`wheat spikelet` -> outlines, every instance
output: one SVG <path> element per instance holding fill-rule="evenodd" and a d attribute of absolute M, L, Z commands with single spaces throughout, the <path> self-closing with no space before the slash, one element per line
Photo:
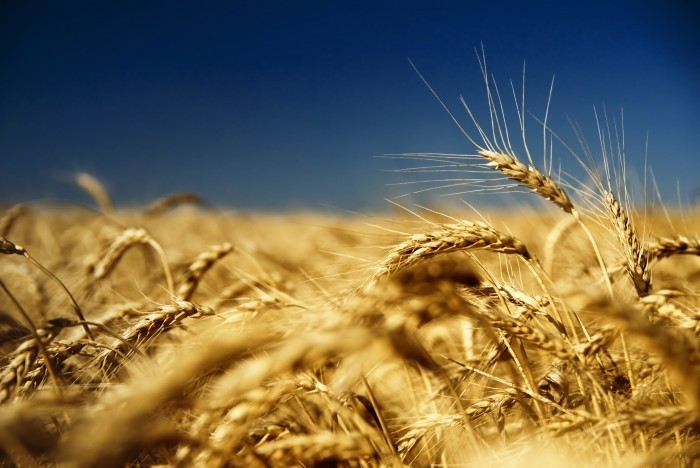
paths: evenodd
<path fill-rule="evenodd" d="M 38 347 L 34 339 L 32 339 L 30 344 L 24 343 L 14 351 L 12 356 L 0 374 L 0 404 L 5 402 L 11 398 L 15 388 L 19 386 L 33 365 L 39 352 Z"/>
<path fill-rule="evenodd" d="M 541 296 L 533 296 L 521 290 L 506 284 L 501 283 L 493 286 L 487 285 L 469 289 L 468 292 L 479 295 L 486 296 L 493 298 L 497 298 L 501 296 L 510 303 L 520 308 L 526 309 L 535 314 L 541 314 L 543 309 L 551 303 L 548 298 Z"/>
<path fill-rule="evenodd" d="M 668 327 L 658 326 L 648 320 L 640 310 L 626 305 L 608 300 L 589 300 L 588 309 L 605 316 L 615 318 L 628 333 L 637 337 L 659 356 L 666 367 L 671 373 L 677 385 L 683 390 L 689 405 L 696 414 L 700 416 L 700 353 L 700 345 L 695 335 L 679 327 Z"/>
<path fill-rule="evenodd" d="M 682 427 L 697 423 L 698 419 L 698 415 L 688 410 L 685 406 L 670 406 L 639 408 L 635 408 L 616 414 L 617 424 L 626 424 L 630 426 L 655 427 Z"/>
<path fill-rule="evenodd" d="M 608 217 L 613 225 L 616 238 L 622 249 L 625 256 L 627 271 L 639 296 L 643 296 L 649 293 L 651 289 L 651 273 L 648 267 L 648 255 L 643 245 L 638 236 L 635 228 L 626 212 L 621 205 L 612 192 L 608 191 L 604 196 Z"/>
<path fill-rule="evenodd" d="M 280 401 L 288 396 L 292 389 L 292 383 L 283 381 L 278 384 L 274 383 L 267 388 L 263 388 L 248 392 L 242 400 L 238 402 L 228 411 L 223 411 L 223 416 L 217 418 L 219 412 L 210 411 L 202 414 L 194 424 L 194 430 L 198 437 L 207 441 L 205 447 L 191 460 L 193 447 L 181 447 L 176 456 L 177 461 L 182 465 L 210 466 L 224 464 L 225 455 L 235 448 L 247 437 L 251 437 L 255 430 L 250 427 L 255 421 L 269 413 Z M 270 432 L 265 432 L 265 439 L 270 439 Z"/>
<path fill-rule="evenodd" d="M 484 250 L 506 254 L 518 255 L 527 260 L 531 260 L 532 258 L 525 245 L 517 239 L 507 234 L 502 233 L 484 223 L 463 221 L 459 223 L 437 225 L 438 229 L 430 232 L 411 235 L 407 240 L 393 247 L 378 267 L 373 279 L 374 282 L 381 277 L 407 268 L 422 260 L 442 254 L 459 251 Z"/>
<path fill-rule="evenodd" d="M 651 242 L 646 246 L 650 257 L 656 260 L 660 260 L 666 258 L 677 255 L 693 255 L 700 256 L 700 238 L 691 238 L 683 235 L 679 235 L 674 238 L 660 238 L 655 242 Z"/>
<path fill-rule="evenodd" d="M 646 315 L 656 324 L 671 324 L 674 326 L 683 328 L 694 329 L 697 322 L 697 314 L 682 312 L 670 299 L 683 297 L 683 293 L 673 290 L 657 290 L 640 299 L 640 302 Z"/>
<path fill-rule="evenodd" d="M 213 247 L 207 251 L 199 255 L 195 260 L 188 268 L 186 272 L 186 276 L 184 281 L 179 288 L 176 295 L 181 301 L 188 301 L 196 289 L 202 276 L 211 268 L 216 261 L 226 256 L 233 250 L 233 246 L 227 242 Z"/>
<path fill-rule="evenodd" d="M 112 201 L 105 187 L 98 179 L 91 175 L 86 173 L 78 173 L 75 177 L 75 183 L 89 194 L 96 202 L 100 210 L 104 213 L 110 213 L 113 209 Z"/>
<path fill-rule="evenodd" d="M 550 177 L 543 174 L 536 168 L 532 166 L 526 166 L 513 155 L 507 152 L 496 152 L 488 150 L 480 150 L 478 153 L 489 161 L 487 164 L 491 167 L 532 190 L 541 196 L 555 204 L 567 213 L 572 213 L 574 209 L 573 205 L 565 191 Z"/>

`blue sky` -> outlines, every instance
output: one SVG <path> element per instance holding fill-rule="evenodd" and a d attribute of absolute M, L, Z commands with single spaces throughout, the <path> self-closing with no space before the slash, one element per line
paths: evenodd
<path fill-rule="evenodd" d="M 388 171 L 401 163 L 374 157 L 385 153 L 474 151 L 411 68 L 409 57 L 457 116 L 467 121 L 458 101 L 461 95 L 484 117 L 484 90 L 474 49 L 484 43 L 490 70 L 505 90 L 512 78 L 519 87 L 523 64 L 527 62 L 526 89 L 528 110 L 542 117 L 552 76 L 557 75 L 549 117 L 550 127 L 575 146 L 568 119 L 578 120 L 592 144 L 597 140 L 592 107 L 605 108 L 612 117 L 624 109 L 627 156 L 632 178 L 642 178 L 648 136 L 648 161 L 667 201 L 673 203 L 679 191 L 684 199 L 700 187 L 700 33 L 700 19 L 688 2 L 433 2 L 194 2 L 40 2 L 14 2 L 0 5 L 0 152 L 4 174 L 0 201 L 27 201 L 50 197 L 83 201 L 87 198 L 67 182 L 73 173 L 86 170 L 104 181 L 118 204 L 141 204 L 171 191 L 192 190 L 214 203 L 232 208 L 281 210 L 296 207 L 364 210 L 387 206 L 383 199 L 399 192 L 388 184 L 409 179 Z M 575 159 L 561 150 L 554 153 L 562 168 L 580 175 Z M 535 119 L 527 125 L 539 136 Z"/>

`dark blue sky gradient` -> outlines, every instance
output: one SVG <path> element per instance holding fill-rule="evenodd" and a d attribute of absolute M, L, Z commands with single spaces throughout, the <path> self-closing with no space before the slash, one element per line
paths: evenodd
<path fill-rule="evenodd" d="M 75 171 L 91 172 L 106 183 L 117 203 L 138 204 L 177 190 L 193 190 L 217 205 L 245 209 L 331 206 L 340 209 L 365 209 L 387 206 L 383 198 L 399 192 L 387 184 L 407 179 L 382 171 L 402 164 L 372 156 L 408 152 L 474 152 L 472 145 L 463 137 L 408 64 L 409 56 L 445 101 L 463 121 L 467 119 L 457 100 L 462 94 L 484 118 L 484 91 L 474 50 L 483 41 L 490 69 L 505 91 L 511 78 L 519 85 L 524 60 L 527 64 L 526 88 L 528 109 L 542 117 L 552 76 L 557 75 L 549 120 L 553 129 L 575 145 L 567 118 L 577 119 L 595 148 L 594 106 L 616 116 L 624 108 L 628 163 L 642 178 L 645 140 L 649 134 L 649 161 L 666 199 L 674 203 L 677 183 L 684 198 L 700 186 L 700 24 L 690 2 L 436 2 L 434 7 L 425 2 L 77 2 L 3 1 L 0 10 L 0 152 L 3 172 L 0 201 L 11 202 L 53 197 L 86 200 L 67 180 Z M 563 168 L 580 175 L 576 162 L 561 149 L 556 152 Z M 534 139 L 542 134 L 532 118 L 528 123 Z"/>

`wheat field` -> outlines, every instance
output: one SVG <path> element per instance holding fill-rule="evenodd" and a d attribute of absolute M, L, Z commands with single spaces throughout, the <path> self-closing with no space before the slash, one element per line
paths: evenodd
<path fill-rule="evenodd" d="M 626 189 L 624 165 L 607 136 L 602 142 L 603 169 L 589 159 L 588 182 L 579 184 L 553 176 L 551 166 L 539 168 L 511 145 L 496 101 L 491 95 L 491 133 L 476 125 L 480 137 L 473 155 L 401 154 L 421 171 L 468 166 L 498 176 L 490 181 L 500 190 L 523 191 L 549 205 L 549 209 L 438 210 L 406 204 L 380 216 L 361 215 L 229 213 L 201 205 L 196 194 L 176 193 L 141 209 L 115 209 L 99 181 L 82 173 L 75 182 L 92 195 L 98 208 L 31 204 L 8 207 L 0 219 L 0 455 L 4 466 L 693 466 L 700 456 L 700 219 L 696 213 L 637 205 Z"/>

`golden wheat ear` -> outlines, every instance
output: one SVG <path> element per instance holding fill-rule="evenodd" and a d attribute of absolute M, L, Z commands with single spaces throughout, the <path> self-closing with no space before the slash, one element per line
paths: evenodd
<path fill-rule="evenodd" d="M 146 230 L 139 228 L 129 228 L 122 232 L 112 243 L 103 257 L 95 266 L 92 272 L 93 279 L 98 280 L 106 278 L 111 272 L 127 250 L 134 245 L 144 244 L 150 246 L 157 254 L 160 259 L 163 268 L 168 290 L 172 296 L 175 294 L 171 270 L 166 255 L 159 243 L 154 240 Z"/>
<path fill-rule="evenodd" d="M 613 225 L 613 230 L 616 238 L 624 253 L 626 268 L 637 293 L 640 297 L 648 294 L 651 290 L 651 272 L 648 267 L 649 255 L 646 251 L 629 216 L 612 192 L 605 193 L 605 202 L 608 216 Z"/>
<path fill-rule="evenodd" d="M 678 235 L 673 238 L 660 238 L 656 241 L 648 243 L 646 249 L 650 257 L 656 261 L 678 255 L 691 255 L 700 256 L 700 238 L 696 237 L 690 237 L 682 235 Z"/>
<path fill-rule="evenodd" d="M 406 240 L 394 246 L 377 267 L 376 271 L 367 287 L 376 284 L 377 280 L 386 275 L 390 275 L 410 267 L 423 260 L 440 255 L 460 251 L 468 251 L 483 250 L 505 254 L 517 255 L 528 261 L 532 258 L 525 244 L 514 237 L 498 231 L 485 223 L 479 222 L 463 221 L 459 223 L 442 224 L 436 225 L 437 229 L 427 232 L 410 235 Z"/>
<path fill-rule="evenodd" d="M 74 181 L 77 185 L 92 197 L 97 204 L 100 210 L 101 211 L 106 214 L 113 212 L 113 204 L 108 192 L 104 185 L 95 177 L 86 173 L 79 173 L 75 175 Z"/>
<path fill-rule="evenodd" d="M 486 150 L 480 150 L 479 154 L 489 161 L 487 165 L 504 174 L 509 178 L 518 182 L 559 207 L 567 213 L 572 213 L 574 207 L 567 194 L 562 187 L 558 184 L 550 177 L 545 175 L 533 166 L 526 166 L 522 163 L 513 155 L 507 152 L 497 152 Z"/>
<path fill-rule="evenodd" d="M 207 251 L 200 254 L 188 268 L 185 275 L 185 279 L 178 289 L 176 295 L 180 300 L 189 301 L 192 295 L 195 291 L 203 275 L 219 260 L 226 256 L 233 251 L 233 246 L 227 242 L 223 244 L 214 246 Z"/>

